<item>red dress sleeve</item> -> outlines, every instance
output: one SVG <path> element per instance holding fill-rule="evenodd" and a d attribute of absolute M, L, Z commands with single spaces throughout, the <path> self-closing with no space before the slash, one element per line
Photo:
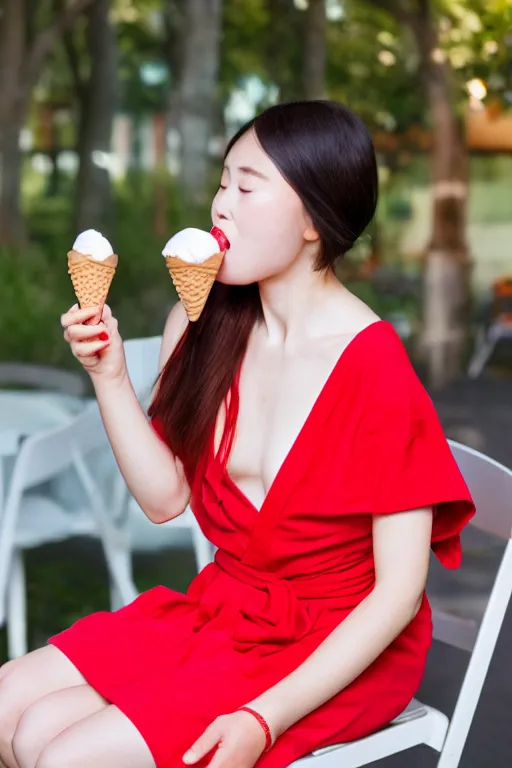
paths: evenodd
<path fill-rule="evenodd" d="M 358 454 L 367 469 L 366 499 L 367 507 L 373 514 L 385 514 L 432 506 L 434 513 L 432 540 L 432 549 L 443 565 L 453 569 L 460 565 L 462 557 L 460 533 L 475 513 L 473 502 L 468 488 L 452 454 L 433 404 L 411 365 L 404 346 L 394 331 L 390 331 L 373 357 L 361 430 L 362 441 L 360 445 L 364 455 Z"/>

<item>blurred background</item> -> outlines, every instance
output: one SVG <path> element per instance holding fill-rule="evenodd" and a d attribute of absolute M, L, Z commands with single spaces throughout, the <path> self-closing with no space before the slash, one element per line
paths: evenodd
<path fill-rule="evenodd" d="M 209 227 L 209 204 L 218 182 L 220 159 L 227 140 L 241 124 L 268 105 L 283 99 L 329 97 L 344 101 L 364 118 L 374 134 L 381 174 L 381 200 L 375 222 L 346 259 L 340 275 L 379 312 L 395 322 L 435 386 L 441 386 L 463 370 L 473 349 L 476 324 L 489 310 L 497 281 L 512 271 L 512 4 L 505 0 L 184 0 L 0 0 L 0 133 L 2 137 L 0 191 L 0 360 L 36 361 L 68 367 L 74 365 L 60 336 L 57 316 L 74 301 L 65 266 L 67 252 L 79 230 L 97 227 L 111 240 L 122 262 L 110 298 L 125 337 L 159 333 L 175 294 L 165 274 L 160 251 L 169 234 L 184 226 Z"/>
<path fill-rule="evenodd" d="M 448 435 L 512 465 L 512 0 L 0 0 L 0 367 L 39 365 L 82 375 L 62 338 L 59 317 L 75 301 L 65 257 L 79 231 L 95 227 L 109 238 L 121 260 L 109 297 L 124 339 L 159 335 L 176 296 L 160 254 L 169 235 L 186 226 L 210 228 L 209 207 L 218 183 L 223 147 L 238 127 L 268 105 L 291 99 L 328 97 L 341 100 L 362 116 L 374 134 L 382 191 L 376 219 L 340 266 L 339 277 L 398 330 L 433 398 Z M 108 607 L 108 584 L 98 543 L 80 540 L 34 549 L 27 558 L 30 643 L 34 647 L 84 613 Z M 178 549 L 134 554 L 135 576 L 140 590 L 161 582 L 184 589 L 196 570 L 187 539 L 176 537 Z M 478 558 L 468 605 L 474 608 L 496 559 Z M 461 584 L 447 597 L 459 605 L 466 588 Z M 0 662 L 5 655 L 4 630 L 0 631 Z M 0 423 L 11 406 L 0 401 Z"/>

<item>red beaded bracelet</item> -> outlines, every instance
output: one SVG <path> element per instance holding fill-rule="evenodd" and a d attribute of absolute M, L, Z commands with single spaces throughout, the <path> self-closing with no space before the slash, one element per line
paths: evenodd
<path fill-rule="evenodd" d="M 239 707 L 237 711 L 244 711 L 249 713 L 254 716 L 262 728 L 265 734 L 266 742 L 264 752 L 267 752 L 272 746 L 272 737 L 269 726 L 263 716 L 251 708 L 246 706 L 241 706 L 243 707 Z"/>

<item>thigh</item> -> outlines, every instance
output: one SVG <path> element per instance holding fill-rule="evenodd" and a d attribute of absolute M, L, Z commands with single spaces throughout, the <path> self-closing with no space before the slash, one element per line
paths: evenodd
<path fill-rule="evenodd" d="M 54 691 L 73 686 L 86 684 L 85 679 L 67 657 L 53 646 L 47 646 L 30 653 L 23 657 L 7 663 L 0 667 L 0 756 L 2 746 L 10 743 L 20 717 L 25 710 L 34 702 L 40 698 Z"/>
<path fill-rule="evenodd" d="M 15 758 L 21 768 L 35 768 L 39 757 L 44 748 L 54 739 L 67 728 L 77 722 L 108 706 L 108 702 L 91 687 L 87 685 L 80 685 L 61 690 L 44 696 L 28 707 L 22 715 L 20 719 L 14 736 L 12 745 Z"/>
<path fill-rule="evenodd" d="M 53 740 L 42 752 L 37 763 L 38 768 L 109 768 L 113 766 L 123 766 L 123 768 L 157 768 L 150 751 L 141 735 L 128 718 L 115 705 L 110 705 L 69 727 Z"/>
<path fill-rule="evenodd" d="M 17 697 L 23 697 L 27 699 L 29 704 L 45 695 L 54 691 L 73 686 L 87 684 L 85 678 L 65 655 L 54 646 L 49 645 L 31 652 L 23 657 L 6 663 L 0 667 L 0 696 L 5 689 L 9 688 L 10 695 L 18 693 Z"/>

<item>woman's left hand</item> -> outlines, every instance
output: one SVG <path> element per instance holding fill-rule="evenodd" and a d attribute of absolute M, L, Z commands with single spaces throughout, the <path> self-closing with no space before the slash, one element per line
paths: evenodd
<path fill-rule="evenodd" d="M 266 740 L 264 731 L 252 714 L 242 711 L 218 717 L 192 746 L 183 758 L 184 765 L 194 765 L 216 747 L 217 749 L 208 765 L 208 768 L 253 768 L 265 750 Z"/>

